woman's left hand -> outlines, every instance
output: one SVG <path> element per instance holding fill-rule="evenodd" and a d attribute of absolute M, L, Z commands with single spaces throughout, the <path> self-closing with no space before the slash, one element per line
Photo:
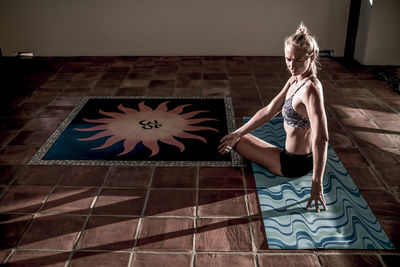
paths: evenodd
<path fill-rule="evenodd" d="M 309 200 L 307 204 L 307 210 L 309 210 L 311 206 L 313 201 L 315 201 L 316 212 L 320 212 L 319 205 L 320 202 L 325 210 L 327 210 L 326 202 L 324 196 L 322 183 L 321 183 L 314 181 L 313 180 L 311 190 L 311 194 Z"/>
<path fill-rule="evenodd" d="M 238 133 L 234 132 L 233 132 L 224 136 L 220 141 L 221 144 L 218 146 L 219 152 L 220 154 L 224 154 L 229 153 L 232 149 L 237 143 L 240 138 Z"/>

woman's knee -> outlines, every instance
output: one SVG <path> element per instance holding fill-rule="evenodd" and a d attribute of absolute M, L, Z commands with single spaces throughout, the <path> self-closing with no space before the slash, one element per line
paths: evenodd
<path fill-rule="evenodd" d="M 240 155 L 249 160 L 255 162 L 272 172 L 278 175 L 281 175 L 280 158 L 281 149 L 270 144 L 266 142 L 260 140 L 254 137 L 249 134 L 242 136 L 236 145 L 235 149 Z"/>

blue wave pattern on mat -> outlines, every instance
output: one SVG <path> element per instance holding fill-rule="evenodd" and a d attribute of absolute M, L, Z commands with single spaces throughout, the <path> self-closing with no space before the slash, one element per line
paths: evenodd
<path fill-rule="evenodd" d="M 263 219 L 266 232 L 269 249 L 313 249 L 317 248 L 334 249 L 394 249 L 393 245 L 385 233 L 335 152 L 332 148 L 328 145 L 328 156 L 324 178 L 324 190 L 328 211 L 315 212 L 314 205 L 309 211 L 305 210 L 310 194 L 312 173 L 296 179 L 277 176 L 254 163 L 252 165 Z M 283 149 L 286 137 L 284 131 L 282 118 L 275 118 L 268 123 L 252 132 L 255 136 Z M 246 123 L 250 118 L 243 118 Z"/>

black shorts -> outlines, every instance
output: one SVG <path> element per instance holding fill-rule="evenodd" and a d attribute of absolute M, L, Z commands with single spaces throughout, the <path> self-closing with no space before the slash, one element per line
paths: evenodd
<path fill-rule="evenodd" d="M 301 155 L 293 154 L 288 152 L 284 149 L 280 154 L 281 170 L 282 174 L 286 177 L 295 178 L 303 176 L 309 173 L 313 168 L 313 155 L 312 153 Z"/>

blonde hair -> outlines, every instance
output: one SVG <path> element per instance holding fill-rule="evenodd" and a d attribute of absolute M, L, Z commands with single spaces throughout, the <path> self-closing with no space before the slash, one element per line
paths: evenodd
<path fill-rule="evenodd" d="M 302 21 L 300 25 L 298 28 L 295 33 L 288 37 L 286 39 L 284 43 L 286 47 L 286 45 L 293 45 L 300 48 L 304 50 L 307 56 L 312 57 L 315 59 L 312 63 L 312 70 L 315 75 L 317 72 L 317 68 L 319 51 L 319 47 L 315 39 L 312 35 L 310 35 L 308 30 L 306 26 L 305 26 L 303 22 Z"/>

